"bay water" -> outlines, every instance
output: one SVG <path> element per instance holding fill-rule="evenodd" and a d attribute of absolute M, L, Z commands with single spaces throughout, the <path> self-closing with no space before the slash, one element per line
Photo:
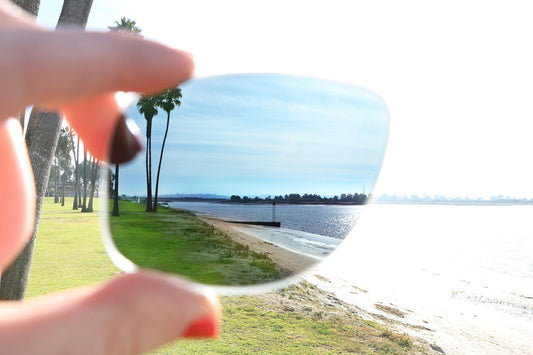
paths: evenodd
<path fill-rule="evenodd" d="M 323 289 L 333 292 L 343 300 L 367 310 L 369 314 L 379 314 L 378 304 L 401 310 L 401 316 L 384 315 L 394 319 L 399 331 L 416 335 L 452 354 L 533 354 L 533 205 L 386 205 L 378 204 L 367 206 L 352 233 L 329 258 L 308 276 Z"/>
<path fill-rule="evenodd" d="M 224 220 L 235 221 L 270 221 L 274 220 L 281 223 L 281 228 L 263 227 L 234 227 L 264 240 L 295 252 L 316 258 L 321 259 L 329 255 L 343 240 L 348 235 L 355 225 L 363 206 L 315 205 L 292 205 L 278 204 L 274 207 L 270 204 L 248 204 L 193 202 L 177 202 L 169 202 L 169 207 L 186 209 L 204 213 Z"/>
<path fill-rule="evenodd" d="M 319 243 L 331 245 L 329 251 L 336 250 L 325 261 L 306 274 L 305 278 L 347 302 L 366 310 L 368 315 L 380 313 L 375 305 L 380 304 L 398 309 L 403 315 L 396 320 L 398 330 L 418 336 L 437 345 L 448 353 L 467 354 L 473 353 L 496 354 L 502 353 L 533 354 L 533 205 L 443 205 L 373 204 L 365 206 L 276 206 L 276 215 L 284 219 L 281 229 L 257 228 L 267 240 L 269 233 L 284 241 L 292 233 L 292 239 L 311 239 L 322 236 Z M 249 218 L 253 220 L 272 218 L 272 206 L 256 205 L 263 213 L 248 217 L 235 205 L 180 202 L 169 206 L 195 210 L 234 220 Z M 327 228 L 329 236 L 317 226 L 339 223 L 344 220 L 342 229 Z M 300 244 L 290 246 L 293 251 L 314 255 Z M 285 207 L 290 218 L 281 217 Z M 347 238 L 342 236 L 355 225 Z M 314 226 L 306 231 L 306 221 Z"/>

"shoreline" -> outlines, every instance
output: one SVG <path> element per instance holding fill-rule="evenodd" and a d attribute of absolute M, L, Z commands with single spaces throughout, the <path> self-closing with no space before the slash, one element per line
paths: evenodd
<path fill-rule="evenodd" d="M 296 274 L 301 272 L 316 264 L 319 260 L 305 255 L 294 252 L 270 242 L 264 240 L 242 230 L 258 228 L 251 225 L 245 225 L 239 224 L 237 230 L 237 225 L 203 213 L 195 211 L 196 216 L 204 222 L 225 233 L 234 241 L 249 247 L 253 251 L 261 254 L 265 254 L 277 265 L 282 276 L 284 277 Z"/>

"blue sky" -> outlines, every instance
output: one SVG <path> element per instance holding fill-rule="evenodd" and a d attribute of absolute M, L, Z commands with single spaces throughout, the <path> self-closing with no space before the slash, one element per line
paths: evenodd
<path fill-rule="evenodd" d="M 330 196 L 343 193 L 368 192 L 374 186 L 385 151 L 388 129 L 388 113 L 385 104 L 379 97 L 354 85 L 304 77 L 265 74 L 261 75 L 235 75 L 196 79 L 182 85 L 182 105 L 171 113 L 171 123 L 164 154 L 160 184 L 160 194 L 187 193 L 212 193 L 226 195 L 234 194 L 251 196 L 296 193 L 313 193 Z M 145 195 L 145 159 L 142 155 L 134 162 L 120 169 L 120 193 Z M 166 121 L 166 113 L 162 110 L 153 120 L 152 150 L 154 177 Z M 145 120 L 133 106 L 128 112 L 145 134 Z"/>

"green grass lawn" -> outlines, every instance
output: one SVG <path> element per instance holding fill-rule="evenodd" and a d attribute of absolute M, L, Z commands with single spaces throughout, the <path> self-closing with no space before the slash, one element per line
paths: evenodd
<path fill-rule="evenodd" d="M 431 348 L 415 345 L 412 339 L 405 335 L 395 333 L 373 322 L 362 320 L 351 312 L 331 306 L 331 296 L 309 284 L 303 283 L 286 289 L 257 296 L 222 297 L 223 315 L 219 339 L 206 341 L 196 340 L 179 341 L 157 350 L 151 354 L 247 354 L 254 353 L 277 354 L 342 354 L 346 353 L 371 354 L 405 354 L 432 353 Z M 77 286 L 89 285 L 107 279 L 119 271 L 108 259 L 101 243 L 97 213 L 83 213 L 71 210 L 72 200 L 67 200 L 64 208 L 47 198 L 44 203 L 27 293 L 27 298 Z"/>
<path fill-rule="evenodd" d="M 44 203 L 39 225 L 29 282 L 25 297 L 30 297 L 68 288 L 92 284 L 106 279 L 110 276 L 119 272 L 118 268 L 111 263 L 103 247 L 100 230 L 99 216 L 98 212 L 86 213 L 72 210 L 72 198 L 67 198 L 64 207 L 53 203 L 53 198 L 46 198 Z M 98 209 L 98 201 L 95 199 L 95 209 Z"/>
<path fill-rule="evenodd" d="M 140 204 L 127 201 L 120 201 L 120 217 L 110 217 L 111 231 L 116 245 L 120 252 L 141 267 L 150 268 L 182 275 L 203 283 L 217 285 L 245 285 L 262 283 L 279 279 L 280 274 L 276 266 L 267 256 L 251 251 L 248 247 L 233 241 L 229 236 L 210 225 L 200 220 L 191 211 L 171 209 L 159 206 L 157 214 L 145 212 L 145 206 Z"/>

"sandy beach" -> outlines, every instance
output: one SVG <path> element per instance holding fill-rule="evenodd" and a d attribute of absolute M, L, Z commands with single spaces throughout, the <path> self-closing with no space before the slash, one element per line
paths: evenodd
<path fill-rule="evenodd" d="M 292 251 L 256 237 L 249 233 L 246 233 L 246 229 L 252 231 L 256 226 L 248 225 L 236 224 L 218 219 L 208 215 L 196 212 L 197 216 L 203 221 L 224 232 L 236 242 L 247 246 L 254 251 L 258 253 L 264 253 L 278 266 L 280 271 L 283 276 L 289 276 L 300 272 L 308 268 L 318 261 L 314 258 L 301 254 Z"/>

